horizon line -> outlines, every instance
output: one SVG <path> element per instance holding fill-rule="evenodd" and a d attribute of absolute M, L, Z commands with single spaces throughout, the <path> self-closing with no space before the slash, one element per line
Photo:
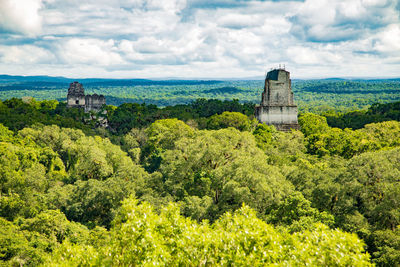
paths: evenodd
<path fill-rule="evenodd" d="M 265 75 L 245 77 L 190 77 L 129 77 L 131 78 L 123 77 L 75 77 L 57 76 L 45 75 L 41 74 L 33 75 L 22 75 L 6 74 L 2 73 L 0 76 L 18 77 L 22 77 L 27 78 L 32 77 L 55 78 L 71 80 L 88 79 L 114 80 L 210 80 L 216 80 L 214 81 L 223 80 L 265 80 Z M 324 77 L 291 77 L 292 80 L 321 80 L 332 79 L 355 80 L 381 80 L 400 79 L 400 76 L 326 76 Z"/>

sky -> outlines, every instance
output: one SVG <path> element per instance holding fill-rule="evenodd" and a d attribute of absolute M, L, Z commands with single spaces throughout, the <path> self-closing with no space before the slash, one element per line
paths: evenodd
<path fill-rule="evenodd" d="M 74 78 L 94 77 L 113 78 L 234 78 L 263 77 L 266 71 L 284 65 L 293 78 L 363 77 L 400 77 L 400 0 L 307 0 L 303 1 L 273 0 L 256 1 L 248 0 L 216 0 L 212 1 L 190 0 L 0 0 L 0 74 L 64 76 Z"/>

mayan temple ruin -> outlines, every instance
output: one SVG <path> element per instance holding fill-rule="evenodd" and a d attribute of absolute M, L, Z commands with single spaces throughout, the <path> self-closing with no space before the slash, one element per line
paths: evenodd
<path fill-rule="evenodd" d="M 95 111 L 96 112 L 100 111 L 100 110 L 104 104 L 105 106 L 106 102 L 105 97 L 102 95 L 92 94 L 94 95 L 85 95 L 84 90 L 82 84 L 76 81 L 72 83 L 71 83 L 68 90 L 67 99 L 67 107 L 73 107 L 84 108 L 85 112 Z"/>
<path fill-rule="evenodd" d="M 256 117 L 260 123 L 265 123 L 269 125 L 274 125 L 278 130 L 285 131 L 290 131 L 290 129 L 299 129 L 297 117 L 298 112 L 297 105 L 295 105 L 294 100 L 293 93 L 291 89 L 291 84 L 290 73 L 284 69 L 281 68 L 275 69 L 267 73 L 265 81 L 265 85 L 260 105 L 256 105 L 255 111 Z"/>

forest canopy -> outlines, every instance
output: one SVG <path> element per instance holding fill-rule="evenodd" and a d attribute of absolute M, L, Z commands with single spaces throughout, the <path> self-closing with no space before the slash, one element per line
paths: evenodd
<path fill-rule="evenodd" d="M 301 113 L 299 117 L 301 131 L 281 132 L 254 119 L 252 104 L 229 101 L 200 99 L 190 104 L 160 108 L 154 105 L 127 103 L 117 107 L 105 105 L 110 128 L 97 128 L 95 114 L 86 114 L 57 101 L 14 98 L 0 102 L 0 257 L 2 265 L 50 266 L 109 265 L 274 265 L 395 266 L 400 262 L 400 123 L 397 116 L 399 109 L 398 103 L 378 104 L 357 113 L 358 119 L 351 120 L 353 113 Z"/>

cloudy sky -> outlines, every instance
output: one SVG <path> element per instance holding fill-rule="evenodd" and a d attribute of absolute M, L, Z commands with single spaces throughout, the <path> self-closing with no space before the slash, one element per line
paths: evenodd
<path fill-rule="evenodd" d="M 201 78 L 237 78 L 263 76 L 266 70 L 284 64 L 294 78 L 357 77 L 400 77 L 400 0 L 310 0 L 300 1 L 258 0 L 215 0 L 211 1 L 193 0 L 0 0 L 0 74 L 25 75 L 43 75 L 76 77 L 151 78 L 174 77 Z"/>

